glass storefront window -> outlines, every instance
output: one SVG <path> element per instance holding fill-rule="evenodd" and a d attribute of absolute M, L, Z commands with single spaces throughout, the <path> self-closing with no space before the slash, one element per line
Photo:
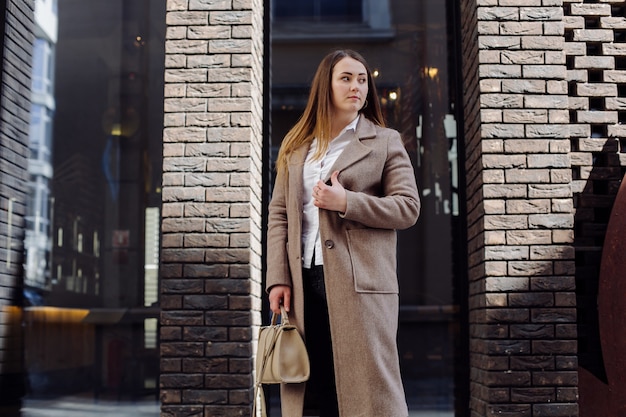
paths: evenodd
<path fill-rule="evenodd" d="M 292 19 L 306 21 L 327 21 L 350 22 L 361 22 L 363 18 L 362 7 L 362 0 L 307 0 L 303 1 L 283 0 L 274 0 L 274 17 L 279 20 L 283 19 L 288 20 Z"/>
<path fill-rule="evenodd" d="M 458 70 L 456 43 L 456 2 L 437 0 L 390 0 L 377 3 L 377 16 L 390 16 L 388 33 L 381 34 L 371 20 L 365 20 L 366 30 L 352 31 L 327 19 L 324 25 L 310 31 L 295 24 L 299 18 L 296 14 L 288 15 L 280 8 L 274 8 L 274 18 L 271 68 L 272 72 L 272 157 L 276 156 L 281 140 L 303 111 L 313 74 L 321 58 L 333 49 L 348 48 L 361 52 L 372 67 L 387 125 L 401 132 L 408 152 L 412 160 L 422 200 L 422 213 L 417 225 L 398 234 L 398 273 L 400 284 L 400 327 L 398 337 L 402 373 L 411 416 L 463 416 L 467 383 L 463 369 L 467 368 L 461 322 L 466 270 L 463 266 L 465 254 L 465 240 L 459 235 L 464 217 L 460 187 L 462 171 L 462 141 L 456 121 L 461 118 L 457 84 Z M 365 16 L 372 10 L 373 3 L 363 0 Z M 272 416 L 278 416 L 278 401 L 273 401 Z"/>
<path fill-rule="evenodd" d="M 158 390 L 158 290 L 160 203 L 160 185 L 162 158 L 164 48 L 166 0 L 38 0 L 36 4 L 31 133 L 30 190 L 25 247 L 24 363 L 26 370 L 26 393 L 22 417 L 61 415 L 65 417 L 99 415 L 104 411 L 119 416 L 155 416 L 159 413 Z"/>

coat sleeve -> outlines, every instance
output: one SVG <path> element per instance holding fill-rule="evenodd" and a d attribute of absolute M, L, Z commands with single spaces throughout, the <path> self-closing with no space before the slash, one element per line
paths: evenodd
<path fill-rule="evenodd" d="M 390 134 L 387 143 L 387 156 L 381 176 L 382 195 L 378 196 L 347 190 L 347 210 L 342 216 L 348 220 L 356 221 L 368 227 L 387 229 L 404 229 L 416 224 L 420 211 L 420 201 L 412 164 L 398 132 L 391 129 L 384 129 Z"/>
<path fill-rule="evenodd" d="M 277 175 L 273 192 L 272 198 L 269 205 L 268 220 L 267 247 L 267 257 L 266 292 L 274 285 L 292 285 L 288 260 L 288 233 L 287 202 L 286 198 L 287 194 L 287 175 L 280 172 Z"/>

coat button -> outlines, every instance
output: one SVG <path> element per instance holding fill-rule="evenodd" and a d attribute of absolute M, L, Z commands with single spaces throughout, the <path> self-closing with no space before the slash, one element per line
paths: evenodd
<path fill-rule="evenodd" d="M 329 249 L 330 249 L 334 248 L 334 244 L 335 245 L 333 241 L 331 240 L 326 240 L 325 243 L 325 247 Z"/>

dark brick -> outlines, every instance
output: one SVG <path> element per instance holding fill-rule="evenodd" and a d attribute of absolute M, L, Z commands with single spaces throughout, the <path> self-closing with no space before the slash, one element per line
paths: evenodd
<path fill-rule="evenodd" d="M 531 291 L 574 291 L 576 287 L 574 277 L 564 276 L 549 276 L 547 277 L 532 277 L 530 283 L 531 281 Z"/>
<path fill-rule="evenodd" d="M 226 389 L 222 390 L 214 390 L 207 389 L 203 390 L 182 390 L 182 399 L 183 403 L 188 404 L 228 404 L 228 392 Z"/>
<path fill-rule="evenodd" d="M 576 323 L 576 309 L 568 308 L 550 308 L 544 309 L 540 308 L 536 308 L 531 310 L 531 321 L 535 323 Z"/>
<path fill-rule="evenodd" d="M 490 341 L 487 341 L 486 345 L 488 354 L 503 354 L 510 355 L 519 354 L 530 353 L 530 342 L 525 340 L 494 340 Z"/>
<path fill-rule="evenodd" d="M 511 401 L 515 403 L 533 403 L 554 402 L 556 396 L 554 388 L 550 387 L 551 388 L 511 388 Z"/>
<path fill-rule="evenodd" d="M 532 379 L 533 385 L 540 386 L 568 386 L 572 387 L 577 386 L 578 382 L 578 373 L 575 371 L 555 371 L 553 372 L 535 372 Z"/>
<path fill-rule="evenodd" d="M 208 311 L 205 315 L 205 324 L 209 326 L 252 326 L 252 315 L 250 311 Z"/>
<path fill-rule="evenodd" d="M 221 278 L 229 276 L 229 266 L 222 264 L 186 264 L 183 269 L 185 277 L 202 278 L 215 278 L 213 277 Z"/>
<path fill-rule="evenodd" d="M 252 347 L 250 343 L 218 343 L 208 342 L 207 344 L 206 357 L 251 357 L 252 353 Z"/>
<path fill-rule="evenodd" d="M 203 356 L 204 350 L 204 343 L 189 343 L 179 342 L 171 343 L 167 343 L 161 343 L 160 348 L 161 353 L 162 357 L 199 357 Z"/>
<path fill-rule="evenodd" d="M 230 264 L 232 265 L 229 265 L 229 277 L 232 278 L 248 279 L 251 278 L 251 272 L 250 265 L 249 265 Z"/>
<path fill-rule="evenodd" d="M 199 311 L 161 311 L 161 324 L 164 325 L 174 326 L 191 325 L 204 325 L 204 317 L 203 312 Z"/>
<path fill-rule="evenodd" d="M 236 341 L 247 342 L 252 340 L 252 329 L 248 327 L 237 327 L 233 328 L 229 328 L 228 333 L 228 340 L 232 341 Z"/>
<path fill-rule="evenodd" d="M 486 321 L 489 323 L 521 323 L 529 321 L 529 310 L 522 308 L 517 309 L 509 308 L 491 308 L 486 310 Z"/>
<path fill-rule="evenodd" d="M 180 390 L 172 389 L 164 389 L 160 391 L 160 399 L 163 404 L 180 404 L 182 401 L 182 394 Z"/>
<path fill-rule="evenodd" d="M 205 408 L 205 416 L 216 417 L 237 417 L 250 415 L 251 411 L 251 406 L 219 406 L 207 405 Z"/>
<path fill-rule="evenodd" d="M 162 262 L 167 263 L 196 263 L 201 264 L 205 262 L 204 254 L 204 250 L 200 249 L 187 249 L 177 248 L 175 249 L 162 249 Z"/>
<path fill-rule="evenodd" d="M 554 305 L 554 297 L 552 293 L 527 292 L 525 293 L 512 293 L 508 295 L 509 303 L 509 307 L 531 307 L 535 306 L 542 307 L 550 307 Z"/>
<path fill-rule="evenodd" d="M 251 310 L 252 306 L 252 297 L 248 296 L 228 296 L 229 304 L 229 308 L 235 310 Z"/>
<path fill-rule="evenodd" d="M 556 389 L 557 396 L 556 397 L 556 401 L 561 402 L 574 402 L 578 401 L 578 388 L 572 387 L 560 387 Z"/>
<path fill-rule="evenodd" d="M 554 403 L 552 404 L 537 404 L 533 405 L 533 416 L 538 417 L 569 417 L 578 415 L 578 405 L 574 403 Z"/>
<path fill-rule="evenodd" d="M 170 264 L 166 263 L 162 263 L 159 270 L 162 278 L 161 282 L 163 282 L 167 279 L 174 278 L 181 278 L 183 275 L 182 271 L 183 271 L 183 264 L 173 263 Z"/>
<path fill-rule="evenodd" d="M 554 327 L 556 327 L 556 332 L 555 336 L 560 339 L 576 339 L 578 334 L 578 328 L 577 324 L 558 324 Z"/>
<path fill-rule="evenodd" d="M 229 369 L 229 364 L 228 359 L 224 358 L 184 358 L 182 361 L 182 371 L 186 373 L 226 373 Z"/>
<path fill-rule="evenodd" d="M 251 290 L 251 281 L 247 279 L 207 279 L 205 282 L 205 293 L 214 294 L 249 294 Z"/>
<path fill-rule="evenodd" d="M 576 370 L 578 367 L 578 358 L 579 357 L 571 355 L 573 356 L 557 356 L 556 359 L 556 369 L 561 370 Z"/>
<path fill-rule="evenodd" d="M 531 382 L 531 373 L 522 371 L 493 371 L 487 373 L 486 378 L 486 385 L 491 387 L 498 386 L 506 386 L 510 387 L 523 386 L 530 386 Z"/>
<path fill-rule="evenodd" d="M 577 341 L 573 340 L 537 340 L 532 342 L 532 350 L 534 354 L 569 354 L 576 353 L 577 349 Z"/>
<path fill-rule="evenodd" d="M 221 295 L 191 295 L 183 297 L 183 306 L 185 309 L 198 310 L 224 310 L 228 309 L 228 297 Z"/>
<path fill-rule="evenodd" d="M 180 406 L 161 406 L 161 412 L 160 417 L 204 417 L 204 407 L 200 406 L 193 406 L 184 405 Z"/>
<path fill-rule="evenodd" d="M 193 326 L 185 326 L 183 333 L 183 340 L 189 342 L 200 341 L 204 342 L 209 341 L 228 341 L 228 328 L 224 327 Z"/>
<path fill-rule="evenodd" d="M 166 280 L 162 280 L 161 285 L 161 292 L 164 294 L 202 294 L 204 286 L 203 281 L 198 279 L 168 279 Z"/>
<path fill-rule="evenodd" d="M 485 387 L 484 391 L 486 391 L 485 398 L 492 403 L 508 403 L 510 400 L 510 389 L 503 387 L 490 388 Z"/>
<path fill-rule="evenodd" d="M 493 339 L 504 338 L 508 337 L 509 325 L 492 324 L 494 325 L 481 324 L 477 324 L 470 327 L 471 336 L 476 337 L 487 339 Z"/>
<path fill-rule="evenodd" d="M 502 405 L 487 405 L 487 417 L 532 417 L 532 411 L 530 405 L 523 405 L 506 404 Z"/>
<path fill-rule="evenodd" d="M 160 368 L 161 372 L 166 373 L 178 373 L 182 371 L 181 362 L 183 361 L 179 358 L 161 358 L 160 363 Z"/>
<path fill-rule="evenodd" d="M 163 310 L 178 310 L 182 309 L 182 295 L 161 295 L 160 301 L 160 305 Z"/>
<path fill-rule="evenodd" d="M 203 388 L 203 375 L 199 374 L 167 374 L 165 375 L 161 375 L 160 380 L 160 384 L 161 388 L 171 388 L 175 389 L 184 388 Z"/>
<path fill-rule="evenodd" d="M 182 340 L 182 328 L 180 327 L 162 326 L 160 329 L 160 339 L 163 341 L 178 341 Z"/>
<path fill-rule="evenodd" d="M 246 248 L 247 249 L 239 249 L 229 248 L 227 249 L 209 249 L 205 250 L 205 257 L 204 262 L 211 264 L 229 264 L 233 263 L 240 264 L 247 264 L 250 260 L 250 250 Z"/>
<path fill-rule="evenodd" d="M 576 296 L 575 292 L 565 292 L 561 293 L 555 293 L 555 306 L 562 307 L 575 307 L 576 305 Z"/>
<path fill-rule="evenodd" d="M 483 369 L 488 370 L 507 370 L 510 368 L 509 363 L 509 356 L 493 356 L 481 354 L 476 354 L 473 355 L 473 364 Z M 477 349 L 472 351 L 477 352 Z"/>
<path fill-rule="evenodd" d="M 515 356 L 510 358 L 510 365 L 512 370 L 555 370 L 555 358 L 552 356 L 529 355 L 527 356 Z"/>
<path fill-rule="evenodd" d="M 475 389 L 475 391 L 479 391 L 487 388 L 486 384 L 488 383 L 489 373 L 486 371 L 472 367 L 470 367 L 470 379 L 472 383 L 470 386 L 470 390 Z M 481 397 L 482 399 L 482 394 Z"/>
<path fill-rule="evenodd" d="M 554 326 L 546 324 L 511 324 L 510 327 L 511 338 L 527 339 L 550 338 L 554 338 Z"/>
<path fill-rule="evenodd" d="M 252 358 L 228 358 L 229 365 L 229 369 L 230 373 L 251 373 L 253 369 L 253 363 Z"/>
<path fill-rule="evenodd" d="M 222 388 L 226 389 L 247 388 L 251 387 L 253 382 L 251 373 L 247 375 L 237 374 L 236 375 L 230 374 L 225 374 L 219 375 L 217 374 L 205 375 L 205 386 L 208 388 Z"/>
<path fill-rule="evenodd" d="M 229 390 L 229 404 L 237 405 L 238 404 L 243 405 L 250 404 L 252 400 L 253 396 L 252 390 L 248 389 L 239 390 L 233 389 L 235 390 Z"/>

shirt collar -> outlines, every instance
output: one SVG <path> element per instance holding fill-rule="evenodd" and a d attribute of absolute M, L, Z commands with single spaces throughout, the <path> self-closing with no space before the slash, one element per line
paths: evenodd
<path fill-rule="evenodd" d="M 357 114 L 356 118 L 352 121 L 341 131 L 340 135 L 344 133 L 349 130 L 353 130 L 356 131 L 356 127 L 360 118 L 360 114 Z"/>

